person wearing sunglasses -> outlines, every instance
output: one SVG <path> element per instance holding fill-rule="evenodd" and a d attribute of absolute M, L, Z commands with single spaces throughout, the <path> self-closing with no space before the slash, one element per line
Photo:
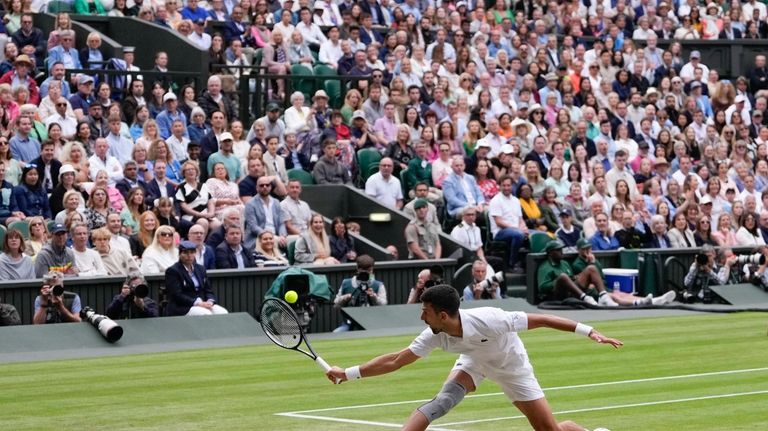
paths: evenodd
<path fill-rule="evenodd" d="M 142 256 L 140 270 L 144 275 L 153 274 L 164 273 L 166 269 L 178 261 L 179 254 L 176 246 L 176 233 L 172 226 L 159 226 L 155 232 L 153 241 L 145 250 Z"/>

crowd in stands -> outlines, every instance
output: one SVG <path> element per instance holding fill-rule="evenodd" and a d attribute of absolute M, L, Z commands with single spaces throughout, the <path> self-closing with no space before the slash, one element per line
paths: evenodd
<path fill-rule="evenodd" d="M 620 0 L 608 2 L 370 0 L 355 2 L 322 0 L 180 1 L 76 0 L 72 8 L 79 15 L 137 16 L 177 31 L 210 54 L 211 74 L 204 88 L 180 85 L 167 75 L 153 82 L 133 74 L 118 86 L 99 80 L 95 71 L 116 60 L 128 71 L 139 71 L 133 62 L 137 50 L 154 50 L 155 72 L 167 73 L 170 54 L 155 46 L 127 47 L 119 60 L 102 55 L 100 34 L 88 34 L 86 46 L 76 46 L 70 15 L 58 13 L 54 30 L 46 34 L 34 26 L 34 14 L 45 7 L 44 2 L 7 2 L 0 62 L 0 220 L 11 232 L 24 222 L 24 251 L 20 254 L 16 235 L 5 235 L 0 275 L 33 271 L 37 278 L 53 270 L 69 275 L 125 275 L 138 269 L 146 274 L 162 272 L 179 260 L 177 244 L 186 239 L 196 244 L 196 262 L 208 269 L 289 264 L 285 254 L 293 245 L 298 264 L 331 264 L 354 261 L 358 255 L 343 219 L 335 219 L 330 230 L 301 198 L 301 181 L 289 180 L 291 170 L 306 170 L 318 184 L 354 184 L 386 206 L 404 211 L 413 220 L 395 243 L 409 250 L 409 258 L 441 258 L 439 231 L 450 232 L 485 261 L 480 225 L 510 248 L 508 266 L 521 272 L 519 249 L 538 231 L 575 250 L 578 239 L 586 237 L 594 250 L 649 247 L 758 246 L 768 241 L 768 71 L 765 55 L 758 55 L 747 75 L 724 80 L 697 49 L 685 54 L 679 40 L 768 38 L 766 7 L 762 2 Z M 263 118 L 238 118 L 238 101 L 230 97 L 232 80 L 244 77 L 250 64 L 280 75 Z M 351 83 L 340 106 L 332 108 L 326 91 L 285 93 L 293 66 L 304 65 L 308 74 L 327 67 L 339 75 L 365 78 Z M 379 153 L 378 172 L 371 175 L 358 163 L 362 151 Z M 93 73 L 66 74 L 68 69 L 95 69 Z"/>

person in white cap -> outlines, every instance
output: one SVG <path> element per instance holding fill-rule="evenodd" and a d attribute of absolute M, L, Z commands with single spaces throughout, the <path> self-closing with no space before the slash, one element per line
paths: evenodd
<path fill-rule="evenodd" d="M 694 73 L 696 68 L 702 68 L 702 76 L 708 76 L 709 72 L 709 68 L 704 64 L 700 62 L 701 56 L 701 51 L 695 50 L 691 52 L 689 58 L 689 62 L 685 64 L 682 68 L 680 72 L 680 77 L 687 83 L 694 79 Z"/>
<path fill-rule="evenodd" d="M 219 138 L 220 144 L 220 148 L 218 152 L 211 154 L 207 162 L 207 167 L 209 176 L 213 175 L 213 168 L 216 163 L 223 163 L 227 170 L 230 179 L 235 179 L 240 178 L 240 161 L 233 152 L 233 148 L 234 140 L 233 135 L 229 132 L 223 132 Z"/>
<path fill-rule="evenodd" d="M 156 120 L 160 136 L 164 139 L 168 139 L 172 134 L 171 130 L 173 122 L 180 119 L 184 125 L 184 136 L 188 136 L 186 129 L 187 119 L 184 113 L 177 109 L 178 107 L 178 102 L 177 97 L 173 92 L 169 91 L 163 95 L 163 101 L 165 108 L 157 115 Z"/>
<path fill-rule="evenodd" d="M 751 119 L 750 110 L 746 106 L 747 99 L 745 95 L 738 94 L 735 98 L 733 104 L 726 109 L 725 114 L 726 120 L 726 124 L 730 125 L 732 122 L 733 115 L 740 115 L 742 119 L 743 124 L 747 125 L 747 126 L 751 125 Z"/>

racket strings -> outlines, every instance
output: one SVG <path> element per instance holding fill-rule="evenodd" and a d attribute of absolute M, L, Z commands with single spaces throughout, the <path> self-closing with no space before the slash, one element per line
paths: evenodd
<path fill-rule="evenodd" d="M 278 303 L 266 304 L 262 312 L 262 325 L 265 332 L 273 341 L 283 347 L 289 348 L 293 348 L 299 345 L 301 341 L 301 329 L 298 321 L 294 313 L 290 310 L 285 308 Z"/>

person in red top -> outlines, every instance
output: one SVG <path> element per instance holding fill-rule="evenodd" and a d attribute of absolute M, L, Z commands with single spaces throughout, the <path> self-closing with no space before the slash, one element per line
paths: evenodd
<path fill-rule="evenodd" d="M 14 68 L 0 77 L 0 84 L 7 83 L 14 87 L 18 84 L 26 86 L 29 91 L 29 99 L 27 103 L 38 105 L 40 102 L 40 93 L 36 82 L 30 74 L 34 67 L 34 66 L 30 58 L 25 53 L 17 56 L 14 62 Z"/>

